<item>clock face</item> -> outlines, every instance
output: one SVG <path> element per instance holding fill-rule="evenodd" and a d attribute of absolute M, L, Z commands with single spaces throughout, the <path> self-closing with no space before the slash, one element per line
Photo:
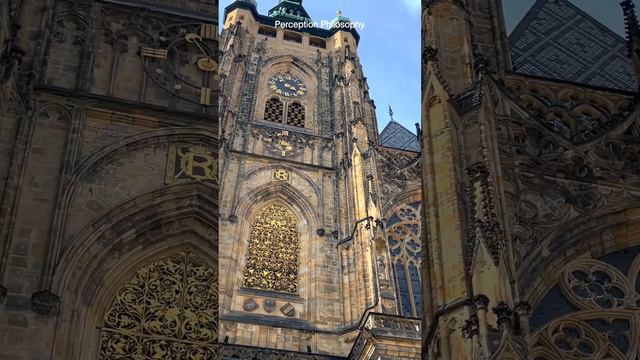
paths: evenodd
<path fill-rule="evenodd" d="M 168 26 L 151 38 L 147 46 L 141 47 L 140 52 L 146 76 L 158 86 L 176 98 L 187 102 L 204 106 L 212 106 L 214 102 L 212 91 L 218 66 L 217 33 L 216 27 L 211 24 L 177 24 Z"/>
<path fill-rule="evenodd" d="M 307 93 L 307 89 L 304 83 L 299 79 L 290 75 L 277 75 L 273 77 L 268 80 L 268 85 L 271 90 L 277 94 L 286 97 L 299 97 L 303 96 Z"/>

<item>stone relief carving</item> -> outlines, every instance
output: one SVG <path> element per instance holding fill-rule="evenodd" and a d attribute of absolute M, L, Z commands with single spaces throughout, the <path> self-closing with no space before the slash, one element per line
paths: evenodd
<path fill-rule="evenodd" d="M 381 147 L 377 147 L 375 151 L 377 155 L 377 159 L 379 174 L 379 178 L 383 180 L 380 185 L 379 192 L 383 203 L 392 199 L 394 195 L 406 190 L 409 184 L 419 185 L 421 173 L 420 160 L 419 154 Z"/>

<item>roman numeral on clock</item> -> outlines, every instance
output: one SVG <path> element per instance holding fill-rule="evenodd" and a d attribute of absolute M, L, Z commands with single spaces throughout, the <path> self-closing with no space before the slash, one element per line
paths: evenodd
<path fill-rule="evenodd" d="M 201 90 L 200 103 L 203 105 L 211 105 L 211 99 L 212 91 L 210 88 L 202 87 Z"/>
<path fill-rule="evenodd" d="M 147 47 L 142 47 L 140 52 L 142 56 L 146 57 L 162 59 L 166 59 L 169 52 L 165 49 L 159 49 Z"/>

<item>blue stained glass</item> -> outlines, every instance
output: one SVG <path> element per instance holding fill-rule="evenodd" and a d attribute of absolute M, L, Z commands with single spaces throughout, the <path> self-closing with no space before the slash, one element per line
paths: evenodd
<path fill-rule="evenodd" d="M 401 311 L 402 315 L 407 316 L 413 316 L 412 306 L 410 299 L 410 293 L 407 281 L 407 275 L 404 267 L 401 262 L 396 262 L 395 267 L 397 282 L 399 298 L 401 305 Z"/>
<path fill-rule="evenodd" d="M 421 283 L 419 271 L 415 265 L 411 264 L 409 268 L 410 277 L 413 294 L 414 301 L 416 308 L 416 312 L 415 316 L 420 318 L 422 311 L 422 298 Z"/>

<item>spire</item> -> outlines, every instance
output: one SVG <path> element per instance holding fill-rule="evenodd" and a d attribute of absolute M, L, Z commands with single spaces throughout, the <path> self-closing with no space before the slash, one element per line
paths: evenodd
<path fill-rule="evenodd" d="M 639 40 L 640 32 L 640 25 L 635 9 L 635 5 L 632 0 L 623 0 L 621 4 L 623 11 L 627 35 L 627 39 L 629 48 L 629 52 L 631 56 L 635 47 L 636 49 L 636 44 Z"/>
<path fill-rule="evenodd" d="M 628 53 L 633 62 L 636 74 L 636 78 L 640 85 L 640 24 L 635 9 L 635 5 L 632 0 L 623 0 L 621 4 L 623 11 L 627 35 Z"/>

